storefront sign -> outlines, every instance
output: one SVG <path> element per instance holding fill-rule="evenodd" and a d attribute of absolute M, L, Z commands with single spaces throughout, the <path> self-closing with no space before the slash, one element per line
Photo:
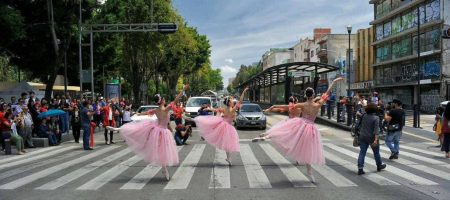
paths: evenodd
<path fill-rule="evenodd" d="M 366 82 L 360 82 L 351 84 L 351 89 L 369 89 L 373 87 L 373 81 L 368 81 Z"/>

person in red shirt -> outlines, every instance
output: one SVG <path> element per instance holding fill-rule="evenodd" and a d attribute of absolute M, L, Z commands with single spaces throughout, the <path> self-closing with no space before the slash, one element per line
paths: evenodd
<path fill-rule="evenodd" d="M 104 115 L 103 125 L 105 128 L 104 132 L 105 140 L 105 144 L 109 145 L 110 144 L 114 144 L 113 139 L 113 131 L 110 130 L 109 135 L 110 133 L 110 137 L 108 142 L 108 129 L 106 129 L 107 126 L 116 127 L 115 115 L 115 111 L 113 107 L 113 101 L 111 100 L 108 105 L 103 107 L 103 111 Z"/>
<path fill-rule="evenodd" d="M 173 112 L 176 126 L 177 125 L 182 124 L 182 117 L 184 112 L 182 107 L 181 106 L 181 105 L 178 101 L 176 105 L 174 109 L 173 107 Z"/>

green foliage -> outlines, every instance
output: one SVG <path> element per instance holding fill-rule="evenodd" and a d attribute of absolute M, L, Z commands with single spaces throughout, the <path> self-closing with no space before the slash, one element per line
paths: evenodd
<path fill-rule="evenodd" d="M 231 87 L 234 88 L 238 86 L 239 86 L 239 84 L 244 82 L 248 80 L 255 75 L 261 72 L 262 72 L 262 66 L 258 64 L 259 65 L 247 65 L 249 66 L 243 65 L 242 64 L 237 74 L 236 73 L 236 77 L 231 84 Z"/>

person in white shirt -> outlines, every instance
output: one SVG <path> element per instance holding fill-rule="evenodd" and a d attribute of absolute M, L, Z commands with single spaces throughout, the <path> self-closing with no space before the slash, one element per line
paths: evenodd
<path fill-rule="evenodd" d="M 127 124 L 125 123 L 131 122 L 131 111 L 130 107 L 126 106 L 125 110 L 123 114 L 123 120 L 122 125 Z"/>
<path fill-rule="evenodd" d="M 26 106 L 22 106 L 22 111 L 19 115 L 18 118 L 21 119 L 20 130 L 19 132 L 23 139 L 26 146 L 26 147 L 31 148 L 35 148 L 35 147 L 32 141 L 32 136 L 33 122 L 31 114 L 28 111 L 28 107 Z"/>

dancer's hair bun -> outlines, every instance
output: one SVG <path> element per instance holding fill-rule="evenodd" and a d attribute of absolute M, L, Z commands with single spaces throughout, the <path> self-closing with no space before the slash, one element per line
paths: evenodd
<path fill-rule="evenodd" d="M 310 98 L 314 96 L 314 92 L 315 93 L 313 88 L 308 87 L 305 91 L 305 96 L 308 98 Z"/>

